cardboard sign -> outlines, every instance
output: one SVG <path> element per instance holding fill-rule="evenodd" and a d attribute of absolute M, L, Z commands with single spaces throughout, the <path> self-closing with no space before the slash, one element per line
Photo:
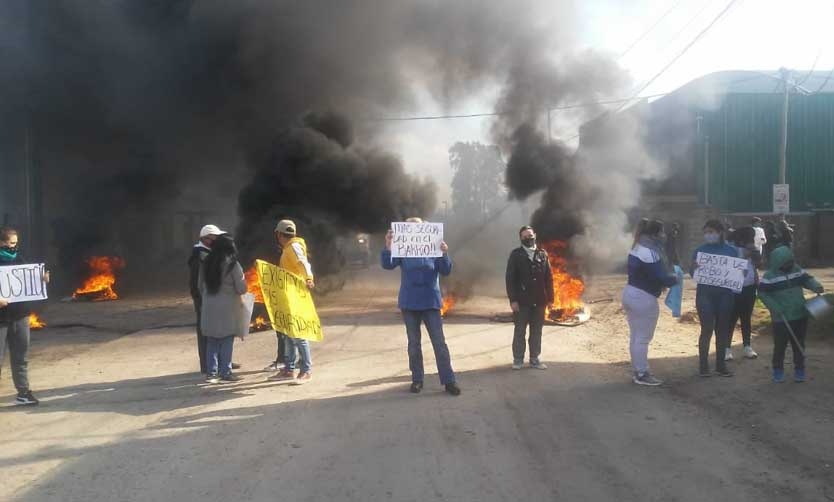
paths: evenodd
<path fill-rule="evenodd" d="M 311 294 L 306 284 L 305 279 L 277 266 L 261 260 L 256 260 L 259 281 L 264 297 L 264 301 L 273 329 L 290 337 L 314 341 L 322 341 L 323 335 L 320 320 L 316 311 Z"/>
<path fill-rule="evenodd" d="M 391 226 L 393 233 L 393 238 L 391 248 L 392 257 L 399 258 L 414 258 L 441 257 L 443 253 L 440 248 L 443 238 L 443 223 L 426 223 L 394 222 Z"/>
<path fill-rule="evenodd" d="M 790 192 L 788 184 L 773 184 L 773 212 L 779 214 L 788 214 L 790 211 Z"/>
<path fill-rule="evenodd" d="M 45 265 L 41 264 L 25 264 L 5 266 L 0 266 L 0 299 L 10 303 L 45 300 L 48 298 L 46 281 L 44 281 Z"/>
<path fill-rule="evenodd" d="M 697 267 L 694 273 L 694 279 L 696 283 L 720 287 L 732 290 L 737 293 L 742 291 L 745 273 L 748 267 L 748 260 L 739 258 L 704 253 L 698 252 L 696 259 Z"/>

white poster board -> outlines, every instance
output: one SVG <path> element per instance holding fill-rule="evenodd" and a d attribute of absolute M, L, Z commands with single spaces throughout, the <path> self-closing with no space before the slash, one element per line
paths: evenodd
<path fill-rule="evenodd" d="M 790 192 L 788 184 L 773 184 L 773 212 L 779 214 L 788 214 L 790 211 Z"/>
<path fill-rule="evenodd" d="M 393 233 L 393 238 L 391 247 L 392 257 L 409 258 L 439 257 L 443 255 L 440 246 L 443 239 L 443 223 L 430 223 L 394 222 L 391 226 Z"/>
<path fill-rule="evenodd" d="M 694 279 L 696 283 L 720 287 L 732 290 L 737 293 L 742 290 L 744 282 L 744 276 L 748 266 L 748 260 L 745 259 L 705 253 L 699 252 L 696 258 L 697 267 L 694 273 Z"/>
<path fill-rule="evenodd" d="M 44 280 L 45 264 L 24 264 L 4 266 L 0 266 L 0 299 L 10 303 L 44 300 L 48 298 L 47 293 L 47 286 Z"/>

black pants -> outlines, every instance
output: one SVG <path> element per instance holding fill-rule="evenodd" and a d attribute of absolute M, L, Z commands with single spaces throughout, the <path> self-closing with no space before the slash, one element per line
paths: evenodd
<path fill-rule="evenodd" d="M 807 319 L 789 321 L 789 324 L 797 338 L 799 345 L 797 343 L 789 333 L 787 325 L 783 322 L 773 322 L 774 348 L 772 362 L 773 369 L 783 369 L 785 355 L 788 343 L 792 346 L 794 368 L 802 370 L 805 366 L 805 358 L 800 351 L 800 347 L 804 351 L 807 325 Z"/>
<path fill-rule="evenodd" d="M 751 346 L 751 319 L 756 299 L 757 289 L 755 285 L 743 287 L 741 294 L 735 295 L 734 309 L 731 315 L 728 343 L 728 347 L 732 346 L 733 335 L 735 330 L 736 325 L 740 322 L 741 326 L 743 346 Z"/>
<path fill-rule="evenodd" d="M 202 334 L 201 325 L 201 299 L 197 298 L 193 298 L 196 315 L 197 344 L 200 368 L 202 374 L 207 374 L 207 360 L 206 356 L 207 340 Z"/>
<path fill-rule="evenodd" d="M 541 352 L 541 342 L 545 311 L 545 306 L 529 306 L 521 305 L 518 312 L 514 314 L 514 334 L 512 347 L 514 362 L 523 362 L 525 354 L 525 338 L 528 324 L 530 328 L 529 339 L 530 361 L 537 361 Z"/>
<path fill-rule="evenodd" d="M 727 367 L 724 359 L 725 351 L 728 346 L 730 319 L 734 306 L 734 293 L 727 289 L 711 286 L 699 285 L 696 295 L 696 308 L 700 320 L 701 330 L 699 341 L 699 355 L 700 371 L 705 372 L 709 370 L 708 358 L 711 339 L 714 331 L 716 350 L 716 371 L 722 371 Z"/>

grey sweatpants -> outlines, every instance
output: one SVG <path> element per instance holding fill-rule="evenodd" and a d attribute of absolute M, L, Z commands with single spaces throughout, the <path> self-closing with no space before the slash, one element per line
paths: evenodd
<path fill-rule="evenodd" d="M 654 335 L 659 316 L 659 310 L 658 299 L 652 295 L 638 288 L 628 285 L 623 292 L 622 303 L 627 316 L 630 332 L 630 351 L 633 368 L 636 373 L 641 374 L 649 371 L 648 358 L 648 347 Z"/>
<path fill-rule="evenodd" d="M 7 345 L 10 351 L 11 369 L 14 384 L 18 391 L 25 391 L 29 390 L 28 370 L 28 354 L 30 342 L 30 331 L 29 318 L 28 316 L 16 321 L 0 323 L 0 371 L 2 371 L 2 365 L 5 359 L 5 353 Z"/>

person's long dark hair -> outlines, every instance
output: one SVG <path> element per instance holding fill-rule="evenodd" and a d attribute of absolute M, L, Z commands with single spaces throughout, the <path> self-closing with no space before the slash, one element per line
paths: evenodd
<path fill-rule="evenodd" d="M 654 237 L 660 234 L 664 228 L 664 224 L 662 220 L 642 218 L 638 224 L 634 232 L 634 239 L 632 249 L 636 247 L 641 237 L 644 236 Z"/>
<path fill-rule="evenodd" d="M 215 294 L 219 291 L 223 276 L 227 274 L 233 269 L 237 259 L 237 250 L 233 238 L 226 233 L 217 237 L 213 244 L 210 252 L 206 258 L 204 264 L 204 278 L 207 290 L 211 294 Z"/>

